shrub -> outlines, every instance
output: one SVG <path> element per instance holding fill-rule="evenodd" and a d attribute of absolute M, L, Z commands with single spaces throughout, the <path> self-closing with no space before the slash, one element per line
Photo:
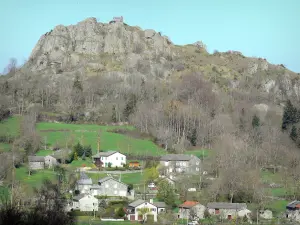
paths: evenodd
<path fill-rule="evenodd" d="M 108 164 L 108 168 L 111 168 L 112 164 L 110 161 Z"/>
<path fill-rule="evenodd" d="M 125 216 L 125 212 L 123 208 L 121 207 L 119 208 L 118 209 L 116 215 L 117 217 L 122 218 Z"/>

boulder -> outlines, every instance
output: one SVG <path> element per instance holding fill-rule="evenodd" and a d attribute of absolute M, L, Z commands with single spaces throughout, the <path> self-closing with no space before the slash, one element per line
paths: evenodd
<path fill-rule="evenodd" d="M 151 38 L 157 33 L 152 29 L 148 29 L 144 31 L 145 34 L 145 38 Z"/>
<path fill-rule="evenodd" d="M 260 217 L 264 219 L 272 219 L 273 218 L 272 211 L 268 210 L 262 210 L 264 211 L 260 211 Z"/>

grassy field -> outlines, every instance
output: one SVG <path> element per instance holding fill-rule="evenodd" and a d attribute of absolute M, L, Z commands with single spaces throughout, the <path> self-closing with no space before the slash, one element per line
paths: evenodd
<path fill-rule="evenodd" d="M 93 219 L 93 217 L 87 216 L 81 216 L 77 217 L 77 225 L 97 225 L 95 224 L 100 225 L 136 225 L 141 223 L 129 221 L 120 221 L 122 222 L 115 221 L 117 222 L 111 221 L 100 221 L 99 218 L 97 218 Z"/>
<path fill-rule="evenodd" d="M 32 188 L 38 188 L 42 186 L 44 178 L 45 179 L 55 180 L 56 178 L 55 172 L 52 170 L 44 170 L 36 171 L 31 175 L 29 176 L 27 167 L 23 166 L 24 167 L 17 168 L 15 171 L 15 176 L 16 180 L 21 182 L 26 190 L 31 191 L 34 189 Z"/>
<path fill-rule="evenodd" d="M 11 117 L 0 122 L 0 136 L 5 137 L 3 136 L 15 137 L 19 136 L 20 132 L 21 117 L 19 116 L 13 116 L 15 117 Z M 11 144 L 0 142 L 0 153 L 2 152 L 6 152 L 10 151 L 11 147 L 12 147 Z"/>
<path fill-rule="evenodd" d="M 204 149 L 197 149 L 195 150 L 189 150 L 185 152 L 185 154 L 194 155 L 200 158 L 206 157 L 209 156 L 209 155 L 212 150 Z"/>
<path fill-rule="evenodd" d="M 84 125 L 71 124 L 49 123 L 43 123 L 37 123 L 37 129 L 44 140 L 46 136 L 47 145 L 50 146 L 58 145 L 62 147 L 69 145 L 73 145 L 78 142 L 82 141 L 84 145 L 91 145 L 94 153 L 96 153 L 97 149 L 97 135 L 100 129 L 101 132 L 100 141 L 101 150 L 117 150 L 123 153 L 128 153 L 146 155 L 161 155 L 165 153 L 164 150 L 159 147 L 149 140 L 145 140 L 137 139 L 120 134 L 110 132 L 106 131 L 109 130 L 119 128 L 116 126 L 112 127 L 112 126 Z M 131 129 L 135 129 L 130 126 L 122 126 L 122 128 Z"/>
<path fill-rule="evenodd" d="M 4 143 L 0 143 L 0 152 L 6 152 L 10 151 L 11 147 L 11 144 Z"/>
<path fill-rule="evenodd" d="M 9 135 L 13 137 L 19 136 L 20 132 L 20 126 L 22 118 L 23 117 L 18 116 L 14 116 L 0 122 L 0 136 L 5 135 Z"/>

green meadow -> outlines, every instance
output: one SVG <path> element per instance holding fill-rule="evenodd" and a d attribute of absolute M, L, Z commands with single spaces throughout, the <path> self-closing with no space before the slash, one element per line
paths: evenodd
<path fill-rule="evenodd" d="M 121 127 L 113 126 L 84 125 L 72 124 L 48 123 L 37 123 L 37 129 L 48 147 L 57 145 L 61 147 L 68 146 L 72 146 L 78 142 L 80 142 L 86 145 L 91 145 L 93 150 L 93 154 L 97 152 L 97 144 L 98 134 L 100 130 L 100 149 L 105 151 L 112 150 L 117 150 L 123 153 L 129 153 L 139 155 L 161 155 L 165 153 L 163 149 L 154 144 L 151 140 L 143 139 L 138 139 L 134 138 L 124 135 L 116 133 L 110 132 L 108 130 L 119 128 Z M 123 129 L 134 129 L 133 127 L 129 126 L 122 126 Z"/>

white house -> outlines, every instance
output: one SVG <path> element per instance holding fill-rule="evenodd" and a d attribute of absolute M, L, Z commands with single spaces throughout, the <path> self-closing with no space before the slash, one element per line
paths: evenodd
<path fill-rule="evenodd" d="M 126 156 L 123 154 L 116 151 L 109 151 L 105 152 L 100 152 L 93 156 L 92 157 L 95 164 L 104 167 L 109 167 L 109 164 L 111 164 L 111 167 L 123 167 L 124 164 L 126 164 Z"/>
<path fill-rule="evenodd" d="M 91 192 L 90 193 L 94 196 L 98 195 L 101 196 L 112 196 L 129 197 L 130 195 L 130 193 L 128 193 L 128 185 L 115 179 L 112 177 L 108 176 L 108 177 L 103 178 L 98 181 L 98 184 L 95 184 L 90 187 Z"/>
<path fill-rule="evenodd" d="M 153 200 L 150 200 L 150 202 L 148 202 L 144 200 L 139 199 L 129 204 L 126 210 L 127 212 L 127 216 L 128 220 L 133 221 L 146 221 L 152 217 L 154 222 L 157 222 L 157 215 L 161 213 L 165 212 L 165 210 L 166 206 L 164 202 L 153 202 Z"/>
<path fill-rule="evenodd" d="M 98 203 L 99 205 L 98 199 L 94 197 L 91 195 L 77 195 L 79 196 L 74 196 L 73 199 L 72 207 L 70 207 L 74 210 L 78 210 L 86 212 L 89 211 L 98 211 Z"/>
<path fill-rule="evenodd" d="M 50 155 L 48 155 L 44 157 L 45 163 L 45 167 L 48 168 L 52 168 L 57 165 L 57 159 Z"/>
<path fill-rule="evenodd" d="M 76 186 L 76 191 L 77 189 L 80 193 L 81 194 L 89 194 L 90 192 L 90 190 L 93 184 L 92 179 L 88 177 L 85 173 L 81 172 L 80 177 L 81 178 L 77 181 Z"/>

